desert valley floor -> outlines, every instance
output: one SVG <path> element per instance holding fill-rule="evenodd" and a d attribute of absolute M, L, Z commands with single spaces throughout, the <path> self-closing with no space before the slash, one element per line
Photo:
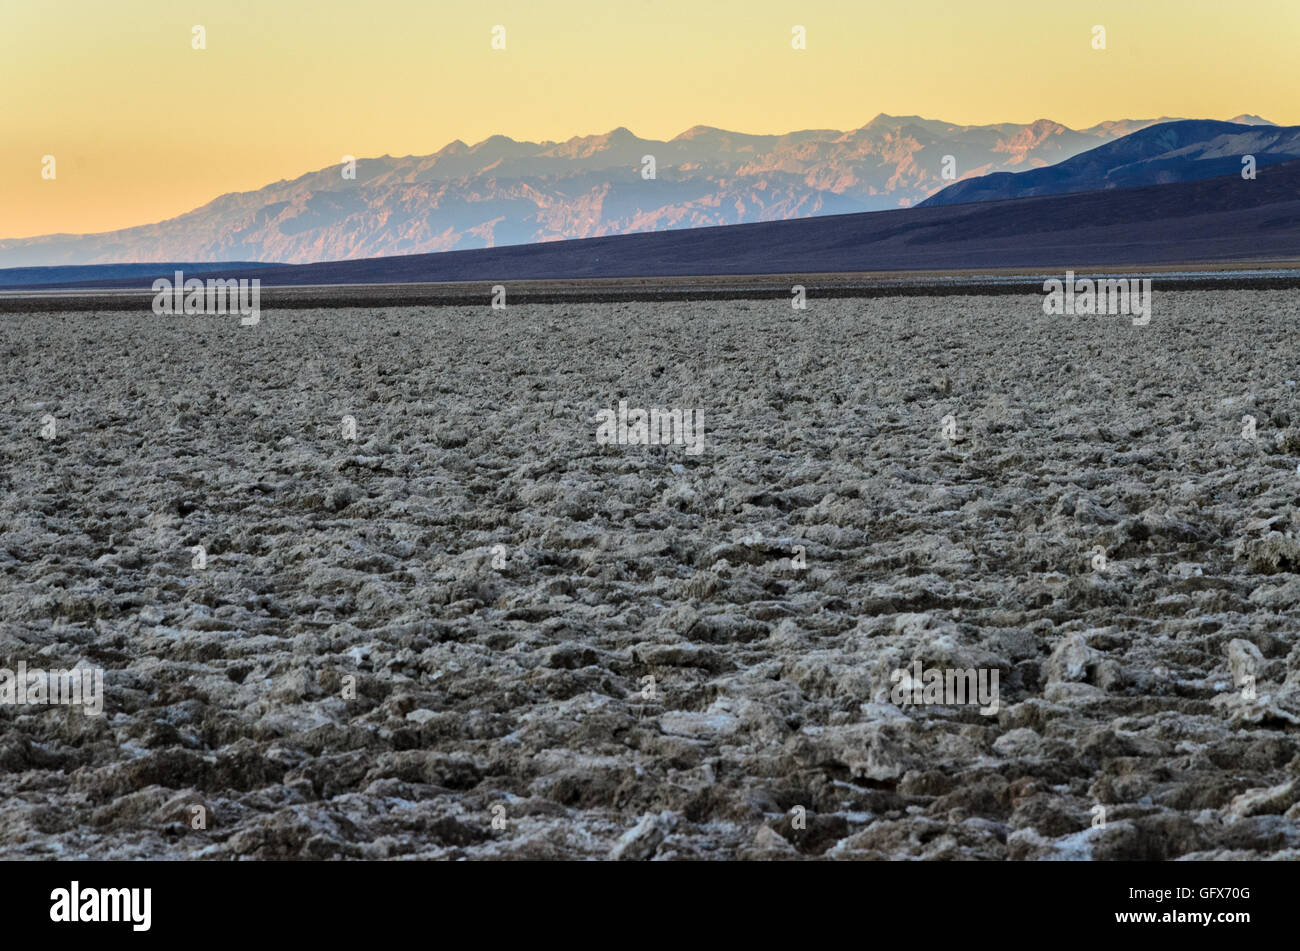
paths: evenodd
<path fill-rule="evenodd" d="M 103 716 L 72 707 L 0 706 L 0 856 L 8 858 L 576 858 L 1033 859 L 1300 858 L 1300 296 L 1293 291 L 1165 292 L 1156 287 L 1152 319 L 1043 316 L 1041 295 L 964 297 L 757 301 L 266 310 L 255 327 L 232 318 L 74 312 L 0 315 L 0 666 L 104 668 Z M 923 665 L 999 671 L 1001 709 L 891 703 L 891 670 Z M 597 412 L 629 406 L 699 409 L 705 450 L 597 444 Z"/>

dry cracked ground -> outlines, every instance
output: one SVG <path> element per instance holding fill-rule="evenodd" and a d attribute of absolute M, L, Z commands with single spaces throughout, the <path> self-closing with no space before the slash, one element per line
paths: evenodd
<path fill-rule="evenodd" d="M 784 301 L 271 311 L 253 328 L 232 318 L 72 313 L 1 318 L 0 666 L 104 668 L 104 714 L 63 706 L 0 706 L 0 853 L 3 857 L 1033 859 L 1300 858 L 1300 416 L 1296 294 L 1280 291 L 1159 293 L 1151 319 L 1044 317 L 1038 296 L 814 301 L 801 313 Z M 705 450 L 596 444 L 594 415 L 626 399 L 632 407 L 699 407 L 706 423 Z M 928 667 L 997 669 L 1001 708 L 890 703 L 890 672 L 918 660 Z"/>

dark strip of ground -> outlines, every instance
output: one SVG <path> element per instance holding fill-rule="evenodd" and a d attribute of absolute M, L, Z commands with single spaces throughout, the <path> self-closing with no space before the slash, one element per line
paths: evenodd
<path fill-rule="evenodd" d="M 995 273 L 950 275 L 936 272 L 913 275 L 824 275 L 722 276 L 684 280 L 671 278 L 504 282 L 507 305 L 538 303 L 592 303 L 790 299 L 794 285 L 805 287 L 807 299 L 1017 295 L 1043 293 L 1043 281 L 1049 277 L 1063 278 L 1063 273 L 1032 277 Z M 324 309 L 358 307 L 431 307 L 487 305 L 492 301 L 494 284 L 486 282 L 355 285 L 263 286 L 259 293 L 263 309 Z M 155 295 L 150 290 L 80 290 L 0 292 L 0 313 L 76 311 L 137 311 L 150 308 Z M 1276 269 L 1252 273 L 1233 270 L 1189 276 L 1186 268 L 1163 275 L 1158 271 L 1142 271 L 1152 278 L 1154 291 L 1300 290 L 1300 270 L 1279 275 Z"/>

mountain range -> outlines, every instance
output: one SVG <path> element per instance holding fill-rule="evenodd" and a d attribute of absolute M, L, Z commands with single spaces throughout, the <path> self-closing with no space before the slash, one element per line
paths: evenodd
<path fill-rule="evenodd" d="M 296 264 L 478 248 L 912 207 L 942 189 L 946 155 L 958 182 L 995 173 L 1041 170 L 1167 120 L 1120 120 L 1076 131 L 1050 120 L 977 126 L 882 114 L 854 131 L 808 130 L 779 135 L 749 135 L 699 125 L 667 141 L 641 139 L 625 128 L 562 142 L 520 142 L 498 135 L 471 146 L 456 140 L 432 155 L 357 159 L 354 179 L 343 178 L 341 163 L 252 191 L 223 195 L 188 213 L 157 223 L 92 235 L 61 234 L 0 241 L 0 268 L 135 262 L 261 261 Z M 643 178 L 644 156 L 655 157 L 655 178 Z M 1258 116 L 1239 116 L 1234 123 L 1266 125 Z"/>
<path fill-rule="evenodd" d="M 266 286 L 364 285 L 483 282 L 483 301 L 487 284 L 510 281 L 734 275 L 789 275 L 792 284 L 826 273 L 952 269 L 1023 268 L 1030 273 L 1107 266 L 1129 267 L 1276 262 L 1300 259 L 1300 159 L 1267 168 L 1254 182 L 1237 174 L 1197 181 L 1143 187 L 647 233 L 493 248 L 307 264 L 221 268 L 223 278 L 257 278 Z M 89 279 L 47 274 L 47 285 L 147 290 L 155 276 L 172 277 L 170 270 L 157 265 L 157 275 L 122 276 L 114 266 L 104 265 Z M 119 306 L 140 307 L 140 301 L 122 297 Z M 113 303 L 102 298 L 94 307 Z"/>

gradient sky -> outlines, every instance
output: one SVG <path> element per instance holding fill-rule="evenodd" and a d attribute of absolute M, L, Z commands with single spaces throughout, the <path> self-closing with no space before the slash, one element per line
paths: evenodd
<path fill-rule="evenodd" d="M 247 190 L 338 162 L 342 156 L 427 154 L 458 138 L 471 144 L 498 132 L 517 139 L 560 140 L 625 126 L 646 138 L 669 138 L 698 123 L 760 134 L 811 128 L 853 129 L 882 112 L 973 124 L 1051 118 L 1077 128 L 1109 119 L 1168 116 L 1227 118 L 1249 111 L 1281 124 L 1300 124 L 1300 0 L 1070 0 L 920 0 L 904 3 L 863 0 L 363 0 L 4 0 L 0 8 L 0 239 L 58 232 L 96 232 L 152 222 L 186 212 L 225 192 Z M 507 50 L 489 48 L 494 24 L 507 26 Z M 792 25 L 807 27 L 807 50 L 791 50 Z M 1091 50 L 1091 28 L 1106 26 L 1107 51 Z M 206 26 L 207 50 L 191 49 L 192 25 Z M 57 180 L 41 180 L 41 159 L 56 156 Z"/>

